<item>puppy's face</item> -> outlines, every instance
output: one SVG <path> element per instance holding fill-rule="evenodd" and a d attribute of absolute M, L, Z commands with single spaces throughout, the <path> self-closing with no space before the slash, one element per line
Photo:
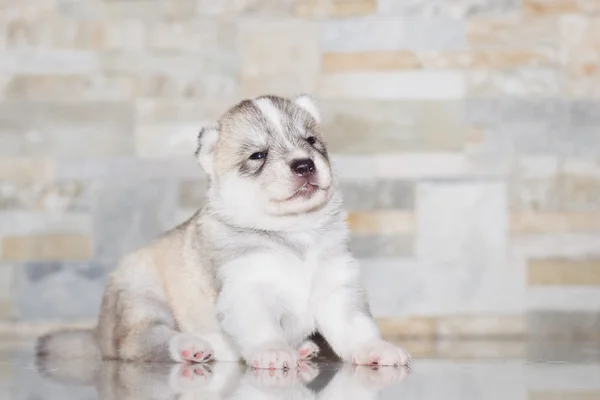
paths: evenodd
<path fill-rule="evenodd" d="M 231 219 L 237 224 L 263 229 L 278 229 L 320 210 L 329 203 L 332 193 L 332 173 L 325 143 L 320 131 L 318 111 L 309 96 L 301 96 L 293 100 L 272 96 L 265 96 L 250 100 L 244 100 L 225 113 L 219 122 L 218 128 L 208 129 L 201 134 L 198 153 L 199 161 L 210 176 L 212 181 L 210 197 L 211 205 L 216 211 Z"/>

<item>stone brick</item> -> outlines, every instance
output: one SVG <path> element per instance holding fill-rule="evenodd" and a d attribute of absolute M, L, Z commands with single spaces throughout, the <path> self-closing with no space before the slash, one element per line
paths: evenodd
<path fill-rule="evenodd" d="M 344 199 L 344 205 L 346 209 L 355 211 L 389 210 L 396 209 L 411 210 L 414 206 L 414 183 L 409 181 L 399 180 L 382 180 L 370 179 L 368 180 L 341 181 L 340 186 Z"/>
<path fill-rule="evenodd" d="M 523 8 L 525 13 L 531 15 L 549 15 L 564 14 L 587 13 L 591 13 L 600 11 L 600 3 L 596 0 L 523 0 Z"/>
<path fill-rule="evenodd" d="M 0 180 L 10 181 L 18 183 L 29 183 L 35 181 L 47 181 L 53 179 L 55 175 L 56 166 L 54 161 L 46 158 L 16 158 L 12 155 L 14 157 L 6 158 L 0 157 Z"/>
<path fill-rule="evenodd" d="M 322 127 L 331 152 L 343 154 L 378 154 L 390 152 L 403 153 L 414 151 L 421 152 L 461 151 L 465 140 L 466 123 L 464 117 L 464 105 L 462 101 L 393 101 L 371 100 L 323 100 L 320 104 L 322 115 Z"/>
<path fill-rule="evenodd" d="M 99 182 L 95 196 L 97 200 L 94 209 L 94 224 L 95 254 L 98 260 L 114 261 L 129 252 L 145 244 L 174 226 L 178 199 L 178 187 L 177 182 L 156 179 L 151 181 L 135 181 L 131 180 L 118 182 L 108 181 Z"/>
<path fill-rule="evenodd" d="M 104 73 L 137 77 L 140 97 L 154 97 L 230 100 L 239 96 L 239 72 L 240 64 L 236 54 L 229 49 L 214 49 L 208 48 L 193 52 L 168 51 L 143 53 L 127 52 L 102 52 L 101 63 Z"/>
<path fill-rule="evenodd" d="M 463 265 L 433 264 L 410 259 L 392 259 L 373 258 L 361 260 L 365 284 L 373 313 L 378 318 L 395 318 L 412 316 L 431 317 L 466 315 L 521 315 L 525 309 L 525 288 L 522 264 L 517 260 L 507 260 L 501 265 L 491 266 L 489 262 L 467 268 Z"/>
<path fill-rule="evenodd" d="M 20 209 L 37 210 L 43 210 L 55 212 L 74 211 L 80 211 L 86 208 L 85 203 L 89 204 L 89 200 L 84 200 L 88 191 L 81 182 L 70 181 L 64 182 L 44 182 L 29 184 L 21 184 L 9 181 L 5 182 L 0 182 L 0 210 Z"/>
<path fill-rule="evenodd" d="M 118 102 L 40 102 L 0 102 L 0 154 L 28 156 L 47 156 L 51 155 L 69 157 L 102 156 L 114 156 L 131 154 L 133 149 L 133 110 L 131 104 Z"/>
<path fill-rule="evenodd" d="M 576 259 L 539 259 L 535 260 L 530 260 L 528 264 L 528 281 L 529 285 L 536 286 L 568 285 L 600 285 L 600 260 Z"/>
<path fill-rule="evenodd" d="M 577 259 L 582 257 L 591 258 L 600 258 L 600 236 L 595 232 L 559 232 L 561 233 L 531 234 L 522 234 L 516 235 L 511 238 L 511 249 L 526 258 L 538 258 L 542 259 L 553 258 L 558 258 Z"/>
<path fill-rule="evenodd" d="M 92 238 L 86 235 L 50 234 L 45 235 L 19 236 L 8 236 L 1 238 L 1 248 L 0 253 L 3 260 L 9 261 L 48 260 L 63 260 L 68 261 L 85 260 L 91 258 L 93 254 Z"/>
<path fill-rule="evenodd" d="M 293 2 L 274 0 L 226 0 L 215 2 L 211 0 L 198 0 L 196 13 L 201 16 L 229 16 L 251 14 L 286 16 L 292 12 L 292 8 L 298 1 Z"/>
<path fill-rule="evenodd" d="M 405 0 L 401 1 L 393 0 L 378 0 L 378 11 L 384 15 L 401 15 L 442 16 L 447 16 L 455 18 L 477 15 L 495 15 L 515 12 L 520 11 L 520 0 Z"/>
<path fill-rule="evenodd" d="M 355 71 L 384 70 L 411 69 L 421 68 L 421 64 L 415 52 L 405 51 L 365 51 L 363 52 L 339 53 L 324 53 L 322 59 L 322 72 L 329 73 Z"/>
<path fill-rule="evenodd" d="M 256 20 L 252 19 L 241 24 L 239 32 L 240 57 L 243 91 L 244 95 L 256 95 L 259 90 L 266 92 L 272 91 L 279 93 L 288 94 L 290 85 L 299 92 L 314 92 L 314 86 L 320 66 L 319 37 L 318 23 L 312 21 L 294 20 Z M 285 84 L 279 91 L 278 87 L 281 83 Z M 293 83 L 285 85 L 288 80 Z M 266 86 L 261 85 L 266 82 Z"/>
<path fill-rule="evenodd" d="M 469 19 L 467 23 L 466 34 L 468 44 L 475 47 L 508 46 L 535 48 L 556 48 L 559 42 L 559 28 L 557 20 L 553 18 L 529 18 L 516 15 L 509 15 L 507 16 L 498 16 L 482 17 Z"/>
<path fill-rule="evenodd" d="M 131 99 L 135 97 L 139 91 L 136 77 L 113 74 L 96 74 L 88 75 L 15 74 L 11 77 L 2 91 L 4 98 L 8 100 L 53 101 L 68 93 L 74 98 L 85 100 L 110 100 L 114 101 Z"/>
<path fill-rule="evenodd" d="M 600 338 L 600 315 L 596 312 L 580 312 L 540 311 L 528 313 L 527 318 L 528 329 L 534 337 L 542 337 L 569 340 L 596 339 Z"/>
<path fill-rule="evenodd" d="M 432 51 L 418 53 L 419 64 L 424 68 L 451 69 L 469 69 L 473 68 L 484 69 L 500 69 L 520 67 L 555 67 L 559 66 L 557 51 L 546 49 L 499 48 L 484 49 L 476 49 L 432 52 Z"/>
<path fill-rule="evenodd" d="M 188 157 L 177 157 L 144 159 L 123 157 L 106 159 L 63 159 L 58 163 L 56 175 L 60 180 L 85 180 L 89 179 L 101 181 L 124 182 L 151 180 L 161 180 L 165 179 L 175 181 L 181 179 L 197 179 L 205 177 L 205 174 L 192 154 Z"/>
<path fill-rule="evenodd" d="M 85 51 L 49 49 L 41 49 L 39 50 L 3 52 L 0 62 L 0 73 L 5 74 L 64 74 L 68 75 L 79 74 L 88 74 L 96 72 L 100 68 L 100 63 L 97 54 L 91 51 Z"/>
<path fill-rule="evenodd" d="M 373 13 L 376 9 L 377 4 L 377 0 L 350 0 L 346 1 L 326 0 L 301 0 L 293 2 L 295 14 L 301 17 L 322 17 L 326 16 L 339 17 L 346 17 L 366 15 Z"/>
<path fill-rule="evenodd" d="M 571 141 L 568 128 L 569 122 L 569 107 L 567 103 L 561 100 L 545 99 L 472 99 L 467 101 L 466 109 L 467 121 L 483 130 L 484 134 L 483 151 L 489 153 L 506 155 L 521 154 L 536 155 L 554 154 L 559 155 L 573 152 L 570 148 Z"/>
<path fill-rule="evenodd" d="M 421 71 L 384 72 L 351 72 L 322 75 L 319 80 L 317 90 L 318 95 L 325 98 L 388 100 L 447 100 L 463 98 L 466 92 L 464 75 L 456 71 L 435 71 L 423 70 Z"/>
<path fill-rule="evenodd" d="M 116 15 L 125 20 L 141 20 L 147 23 L 168 20 L 186 20 L 194 17 L 201 8 L 197 2 L 185 0 L 176 0 L 156 2 L 155 0 L 138 0 L 134 1 L 114 1 L 58 2 L 57 7 L 58 11 L 63 15 L 69 18 L 86 21 L 93 20 L 101 20 L 114 19 Z"/>
<path fill-rule="evenodd" d="M 518 338 L 526 335 L 526 320 L 524 315 L 515 315 L 511 316 L 501 315 L 470 315 L 468 316 L 454 316 L 442 317 L 438 319 L 437 328 L 437 333 L 439 337 L 463 338 L 496 338 L 500 337 L 505 338 L 509 337 Z"/>
<path fill-rule="evenodd" d="M 44 320 L 84 318 L 96 317 L 100 307 L 101 298 L 110 269 L 104 265 L 93 262 L 87 263 L 29 262 L 15 270 L 16 274 L 15 296 L 13 304 L 15 316 L 22 320 Z"/>
<path fill-rule="evenodd" d="M 205 19 L 196 19 L 188 21 L 166 21 L 161 23 L 148 25 L 148 48 L 163 51 L 176 51 L 195 52 L 199 50 L 204 51 L 208 49 L 215 51 L 235 51 L 237 31 L 237 25 L 230 19 L 217 19 L 213 20 Z"/>
<path fill-rule="evenodd" d="M 205 203 L 205 197 L 207 193 L 209 183 L 207 179 L 202 180 L 192 181 L 184 181 L 180 183 L 179 194 L 179 207 L 194 209 L 199 209 L 203 207 Z"/>
<path fill-rule="evenodd" d="M 0 320 L 7 319 L 11 316 L 11 307 L 13 292 L 13 287 L 14 265 L 10 264 L 4 264 L 0 263 Z M 1 258 L 1 252 L 0 255 Z"/>
<path fill-rule="evenodd" d="M 427 262 L 445 265 L 459 265 L 472 273 L 479 268 L 485 269 L 494 266 L 498 268 L 506 262 L 508 243 L 507 244 L 508 219 L 507 214 L 506 187 L 502 181 L 465 181 L 461 182 L 443 181 L 441 182 L 424 182 L 418 184 L 416 193 L 417 235 L 416 251 L 419 259 Z"/>
<path fill-rule="evenodd" d="M 351 232 L 362 235 L 375 234 L 383 235 L 404 234 L 410 234 L 415 232 L 415 219 L 413 214 L 405 211 L 381 211 L 377 212 L 353 212 L 349 213 L 347 221 Z"/>
<path fill-rule="evenodd" d="M 600 397 L 600 391 L 596 391 L 592 390 L 588 391 L 576 390 L 546 391 L 530 391 L 527 396 L 528 400 L 594 400 Z M 566 354 L 565 356 L 559 356 L 556 360 L 560 360 L 563 362 L 568 361 L 573 355 Z M 574 361 L 581 362 L 581 357 L 575 356 Z M 566 353 L 572 352 L 574 349 L 568 349 Z M 548 357 L 544 357 L 545 360 L 548 360 Z"/>
<path fill-rule="evenodd" d="M 36 211 L 12 210 L 5 211 L 1 209 L 0 214 L 0 236 L 14 236 L 25 237 L 29 235 L 41 235 L 64 234 L 70 235 L 85 234 L 91 234 L 92 230 L 92 218 L 89 213 L 81 212 L 58 212 Z"/>
<path fill-rule="evenodd" d="M 600 287 L 592 285 L 553 285 L 551 286 L 530 286 L 527 290 L 526 305 L 529 312 L 542 311 L 587 312 L 596 312 L 600 307 Z"/>
<path fill-rule="evenodd" d="M 414 239 L 412 235 L 408 234 L 383 234 L 383 232 L 378 232 L 374 234 L 355 234 L 351 235 L 351 240 L 350 247 L 354 256 L 358 258 L 381 258 L 402 257 L 413 256 Z"/>
<path fill-rule="evenodd" d="M 537 233 L 542 234 L 546 233 L 573 232 L 589 232 L 600 231 L 600 214 L 578 213 L 519 213 L 510 215 L 510 228 L 512 233 Z"/>
<path fill-rule="evenodd" d="M 504 96 L 519 97 L 558 97 L 562 94 L 563 76 L 562 71 L 557 69 L 539 68 L 517 68 L 519 69 L 501 70 L 480 70 L 470 71 L 467 75 L 467 92 L 470 97 L 500 97 Z"/>
<path fill-rule="evenodd" d="M 397 338 L 416 337 L 420 339 L 427 338 L 435 338 L 437 331 L 437 321 L 435 318 L 427 317 L 411 317 L 407 318 L 377 318 L 377 323 L 383 336 L 387 338 Z"/>
<path fill-rule="evenodd" d="M 589 77 L 598 77 L 600 74 L 600 17 L 580 15 L 570 15 L 560 19 L 560 42 L 562 60 L 566 68 L 568 78 Z"/>
<path fill-rule="evenodd" d="M 323 21 L 322 26 L 322 36 L 321 49 L 326 52 L 351 52 L 374 51 L 416 50 L 444 50 L 461 48 L 465 43 L 464 23 L 459 20 L 444 18 L 413 18 L 391 17 L 386 15 L 359 18 L 352 18 Z"/>
<path fill-rule="evenodd" d="M 600 205 L 598 201 L 600 198 L 600 178 L 583 177 L 574 175 L 562 174 L 560 181 L 560 185 L 559 198 L 561 210 L 568 212 L 582 212 L 593 213 L 600 212 Z"/>
<path fill-rule="evenodd" d="M 599 135 L 600 117 L 598 111 L 600 108 L 600 101 L 584 101 L 578 100 L 569 102 L 569 135 L 570 141 L 568 144 L 572 155 L 592 159 L 596 159 L 600 153 L 597 149 L 600 147 L 600 133 Z M 596 178 L 600 178 L 599 173 Z"/>

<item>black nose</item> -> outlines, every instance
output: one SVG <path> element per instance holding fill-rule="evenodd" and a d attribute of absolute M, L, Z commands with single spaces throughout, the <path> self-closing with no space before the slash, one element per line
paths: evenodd
<path fill-rule="evenodd" d="M 308 177 L 314 174 L 316 169 L 314 162 L 310 159 L 301 159 L 292 162 L 290 166 L 292 171 L 299 176 Z"/>

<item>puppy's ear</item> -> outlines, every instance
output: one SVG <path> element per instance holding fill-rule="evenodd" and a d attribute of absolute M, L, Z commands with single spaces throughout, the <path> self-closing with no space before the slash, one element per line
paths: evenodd
<path fill-rule="evenodd" d="M 311 96 L 304 94 L 297 96 L 294 100 L 295 104 L 299 106 L 309 113 L 313 117 L 317 123 L 321 122 L 321 117 L 317 105 L 315 101 Z"/>
<path fill-rule="evenodd" d="M 218 138 L 218 128 L 211 126 L 207 127 L 203 127 L 198 134 L 198 146 L 195 154 L 196 158 L 205 172 L 212 177 L 214 170 L 214 153 Z"/>

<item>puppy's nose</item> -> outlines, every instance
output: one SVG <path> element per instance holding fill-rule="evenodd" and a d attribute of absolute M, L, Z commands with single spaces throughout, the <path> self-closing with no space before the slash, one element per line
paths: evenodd
<path fill-rule="evenodd" d="M 292 162 L 290 166 L 292 171 L 297 175 L 304 177 L 308 177 L 314 174 L 316 169 L 314 162 L 310 159 L 299 159 L 301 160 L 296 160 Z"/>

